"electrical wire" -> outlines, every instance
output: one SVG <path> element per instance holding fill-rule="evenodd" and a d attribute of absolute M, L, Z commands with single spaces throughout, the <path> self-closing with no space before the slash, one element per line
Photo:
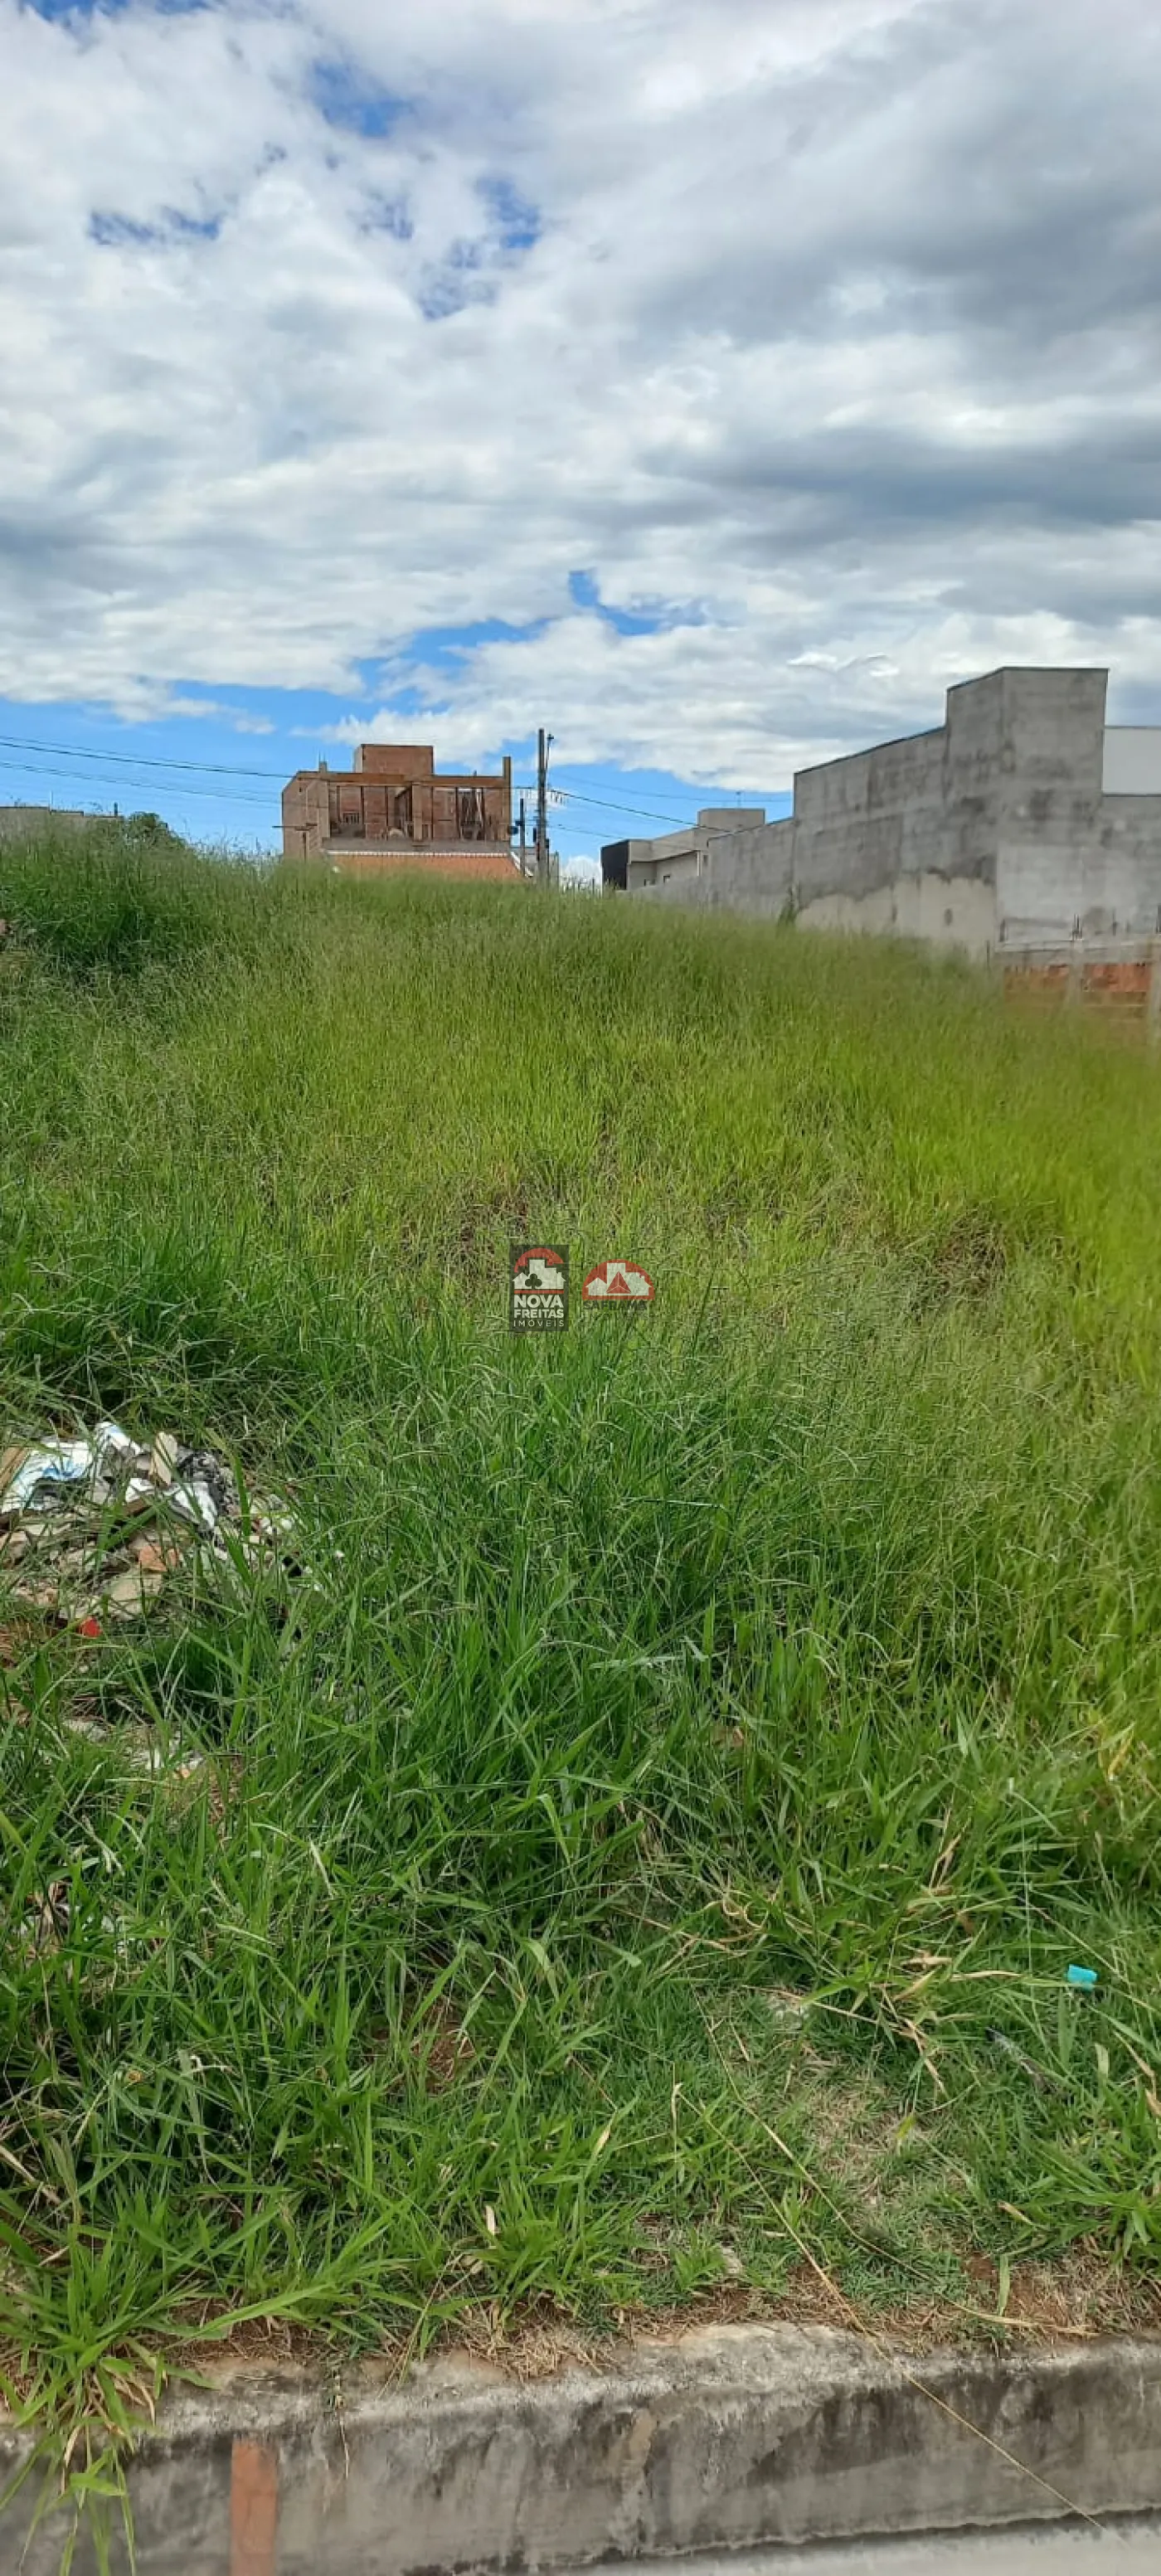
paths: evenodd
<path fill-rule="evenodd" d="M 79 789 L 86 780 L 99 786 L 134 787 L 132 775 L 126 780 L 120 773 L 110 778 L 95 764 L 82 771 L 64 771 L 45 761 L 35 763 L 6 760 L 0 755 L 0 772 L 40 778 L 51 778 Z M 226 802 L 249 807 L 255 811 L 273 814 L 275 809 L 274 799 L 254 797 L 224 789 L 199 788 L 188 784 L 181 786 L 180 794 L 206 801 Z M 148 786 L 155 782 L 138 780 L 137 787 Z"/>
<path fill-rule="evenodd" d="M 144 771 L 157 770 L 193 775 L 285 781 L 285 770 L 248 765 L 192 761 L 157 755 L 118 753 L 107 748 L 98 750 L 61 743 L 44 744 L 33 738 L 0 735 L 0 750 L 37 752 L 44 758 L 83 762 L 91 768 L 114 766 Z M 672 823 L 675 828 L 685 828 L 692 818 L 624 802 L 602 799 L 571 788 L 553 788 L 553 796 L 609 812 L 631 814 L 646 819 Z M 535 793 L 534 782 L 519 783 L 518 792 Z"/>
<path fill-rule="evenodd" d="M 156 768 L 208 775 L 270 779 L 284 779 L 285 771 L 239 765 L 185 761 L 142 754 L 122 754 L 106 749 L 95 751 L 87 747 L 62 744 L 43 744 L 33 739 L 0 735 L 0 748 L 38 751 L 48 756 L 144 769 Z"/>
<path fill-rule="evenodd" d="M 106 783 L 109 769 L 137 774 L 139 780 L 154 772 L 172 774 L 186 781 L 196 777 L 286 782 L 284 770 L 241 764 L 200 762 L 159 755 L 134 754 L 61 743 L 45 744 L 31 738 L 0 734 L 0 770 L 68 778 L 71 772 L 51 766 L 59 760 L 81 764 L 81 775 Z M 553 799 L 602 812 L 665 823 L 677 830 L 696 830 L 696 818 L 598 797 L 573 788 L 553 787 Z M 231 802 L 274 814 L 276 800 L 262 796 L 248 796 L 235 790 L 199 788 L 186 784 L 183 792 L 202 801 Z M 21 751 L 39 754 L 36 763 L 5 758 L 2 754 Z M 584 837 L 583 825 L 556 826 L 571 837 Z M 517 782 L 517 793 L 535 794 L 534 782 Z"/>
<path fill-rule="evenodd" d="M 582 791 L 556 787 L 550 791 L 550 800 L 559 798 L 619 814 L 631 814 L 646 819 L 667 822 L 679 829 L 694 828 L 693 821 L 688 816 L 678 817 L 656 809 L 644 809 L 628 803 L 614 802 L 585 795 Z M 517 792 L 535 794 L 535 787 L 520 785 Z"/>

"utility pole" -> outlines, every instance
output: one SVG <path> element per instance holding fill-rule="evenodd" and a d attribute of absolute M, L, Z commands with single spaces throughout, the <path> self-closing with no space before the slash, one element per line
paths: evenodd
<path fill-rule="evenodd" d="M 553 737 L 540 727 L 538 738 L 537 825 L 537 870 L 539 883 L 547 888 L 551 882 L 551 867 L 548 832 L 548 756 Z"/>
<path fill-rule="evenodd" d="M 519 864 L 521 876 L 525 876 L 527 872 L 526 863 L 526 799 L 522 792 L 519 803 Z"/>

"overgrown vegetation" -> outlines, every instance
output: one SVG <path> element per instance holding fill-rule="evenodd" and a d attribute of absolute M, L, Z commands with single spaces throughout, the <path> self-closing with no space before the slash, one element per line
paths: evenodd
<path fill-rule="evenodd" d="M 1013 1022 L 982 978 L 893 948 L 478 888 L 359 888 L 102 845 L 0 853 L 0 908 L 21 933 L 0 955 L 0 1381 L 9 1436 L 112 1409 L 135 1431 L 174 1423 L 292 1494 L 318 1582 L 286 1604 L 210 1588 L 97 1645 L 8 1613 L 1 1727 L 4 2300 L 12 2380 L 47 2411 L 114 2414 L 147 2357 L 233 2313 L 296 2316 L 358 2342 L 428 2336 L 481 2302 L 506 2320 L 537 2299 L 597 2322 L 739 2279 L 778 2298 L 811 2260 L 869 2315 L 918 2301 L 982 2305 L 964 2260 L 990 2253 L 1003 2291 L 1019 2258 L 1086 2244 L 1155 2272 L 1161 2240 L 1157 1757 L 1161 1738 L 1161 1455 L 1156 1303 L 1161 1266 L 1161 1073 L 1097 1031 Z M 528 1348 L 505 1332 L 508 1237 L 565 1235 L 579 1264 L 629 1253 L 660 1283 L 655 1314 L 581 1316 L 565 1340 Z M 119 1758 L 118 1730 L 141 1722 L 214 1758 L 178 1798 Z M 116 1721 L 100 1743 L 66 1728 L 80 1702 Z M 1068 1991 L 1071 1961 L 1099 1969 L 1095 1999 Z"/>
<path fill-rule="evenodd" d="M 76 980 L 139 974 L 148 965 L 177 964 L 209 949 L 240 951 L 264 916 L 263 895 L 267 873 L 243 862 L 207 862 L 188 849 L 155 814 L 143 813 L 94 822 L 84 830 L 68 829 L 0 844 L 0 902 L 19 939 L 35 943 L 43 958 Z"/>

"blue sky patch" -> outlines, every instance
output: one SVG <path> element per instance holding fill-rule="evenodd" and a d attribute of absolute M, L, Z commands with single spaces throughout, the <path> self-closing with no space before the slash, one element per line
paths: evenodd
<path fill-rule="evenodd" d="M 99 16 L 124 15 L 130 0 L 21 0 L 21 4 L 46 21 L 52 22 L 83 21 Z M 157 15 L 169 16 L 195 14 L 212 5 L 212 0 L 151 0 Z"/>
<path fill-rule="evenodd" d="M 574 606 L 596 615 L 622 636 L 635 636 L 665 632 L 675 627 L 703 623 L 702 615 L 686 603 L 658 603 L 651 607 L 643 605 L 633 612 L 615 607 L 603 601 L 597 581 L 590 572 L 577 570 L 569 575 L 569 594 Z"/>
<path fill-rule="evenodd" d="M 122 14 L 128 0 L 22 0 L 22 4 L 46 21 L 63 21 L 74 18 L 81 19 L 101 15 Z"/>
<path fill-rule="evenodd" d="M 365 200 L 360 229 L 368 233 L 384 233 L 399 241 L 408 242 L 414 238 L 414 225 L 406 198 L 402 196 L 387 198 L 372 191 Z"/>
<path fill-rule="evenodd" d="M 443 264 L 432 269 L 417 298 L 419 309 L 426 320 L 436 322 L 450 318 L 471 305 L 495 301 L 496 283 L 485 271 L 483 245 L 469 241 L 454 243 Z"/>
<path fill-rule="evenodd" d="M 388 700 L 400 709 L 424 707 L 431 696 L 428 674 L 438 681 L 445 673 L 449 679 L 480 645 L 493 642 L 532 643 L 546 632 L 551 622 L 548 618 L 521 624 L 497 619 L 470 621 L 458 626 L 434 626 L 416 631 L 407 642 L 406 655 L 364 665 L 361 674 L 367 696 L 376 704 Z M 413 673 L 421 675 L 418 681 L 409 676 Z"/>
<path fill-rule="evenodd" d="M 311 100 L 329 125 L 367 138 L 382 138 L 391 134 L 411 109 L 411 101 L 387 90 L 350 59 L 320 57 L 312 66 L 310 84 Z"/>
<path fill-rule="evenodd" d="M 431 268 L 417 298 L 420 310 L 428 321 L 445 320 L 470 305 L 495 301 L 498 274 L 509 261 L 525 254 L 541 237 L 541 223 L 535 208 L 505 179 L 490 177 L 477 182 L 477 192 L 489 221 L 483 233 L 454 241 L 441 263 Z"/>
<path fill-rule="evenodd" d="M 101 246 L 115 248 L 156 245 L 164 236 L 157 226 L 141 223 L 126 216 L 95 210 L 90 217 L 88 229 L 91 238 Z"/>
<path fill-rule="evenodd" d="M 350 768 L 354 742 L 333 740 L 335 724 L 360 715 L 358 701 L 318 691 L 206 689 L 180 681 L 174 685 L 184 711 L 130 724 L 87 702 L 27 703 L 0 700 L 0 802 L 42 803 L 97 812 L 154 810 L 195 841 L 260 853 L 279 850 L 281 786 L 300 768 L 313 768 L 321 756 L 336 770 Z M 665 833 L 689 822 L 703 805 L 764 804 L 772 819 L 790 809 L 789 795 L 772 788 L 736 791 L 688 782 L 664 770 L 621 769 L 614 763 L 567 763 L 562 741 L 553 748 L 551 778 L 564 800 L 553 805 L 552 837 L 566 859 L 596 858 L 603 841 Z M 427 718 L 430 695 L 406 684 L 406 666 L 451 670 L 476 641 L 531 638 L 537 631 L 489 621 L 463 630 L 434 628 L 411 640 L 405 663 L 366 666 L 361 675 L 367 739 L 386 730 L 373 722 L 376 707 L 389 703 L 403 739 L 434 739 L 437 764 L 448 769 L 475 757 L 458 738 L 455 711 Z M 479 761 L 488 769 L 507 753 L 513 758 L 515 799 L 534 797 L 535 740 L 512 737 L 489 746 Z"/>
<path fill-rule="evenodd" d="M 491 218 L 491 230 L 506 251 L 528 251 L 540 240 L 543 227 L 538 211 L 505 177 L 489 177 L 478 182 L 478 191 Z"/>
<path fill-rule="evenodd" d="M 102 247 L 119 248 L 146 247 L 154 248 L 197 239 L 214 240 L 220 235 L 222 216 L 195 216 L 178 209 L 161 208 L 156 222 L 148 223 L 112 211 L 95 210 L 89 218 L 89 237 Z"/>
<path fill-rule="evenodd" d="M 195 216 L 178 209 L 164 208 L 161 213 L 169 237 L 175 239 L 217 239 L 221 233 L 222 219 L 220 215 Z"/>

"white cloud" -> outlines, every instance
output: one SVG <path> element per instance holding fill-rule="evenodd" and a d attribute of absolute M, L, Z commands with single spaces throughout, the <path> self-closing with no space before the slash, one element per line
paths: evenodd
<path fill-rule="evenodd" d="M 419 630 L 500 622 L 509 628 L 417 678 L 443 757 L 483 756 L 549 720 L 562 758 L 652 763 L 725 785 L 779 777 L 882 726 L 938 720 L 945 683 L 1006 658 L 1112 660 L 1125 709 L 1161 696 L 1160 229 L 1153 170 L 1161 112 L 1161 21 L 1147 0 L 783 0 L 448 0 L 426 12 L 393 0 L 230 0 L 184 13 L 143 5 L 61 20 L 0 0 L 7 115 L 0 197 L 0 308 L 10 400 L 0 476 L 0 689 L 12 697 L 104 699 L 126 714 L 187 704 L 184 688 L 325 687 L 350 705 L 360 661 L 381 664 L 385 699 L 414 685 L 408 642 Z M 635 630 L 625 633 L 569 593 L 576 572 Z"/>

